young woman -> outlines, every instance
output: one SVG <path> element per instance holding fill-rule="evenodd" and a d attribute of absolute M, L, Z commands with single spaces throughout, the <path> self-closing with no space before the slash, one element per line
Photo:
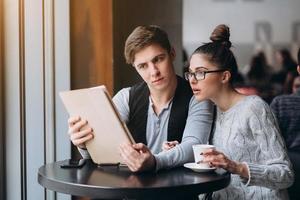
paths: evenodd
<path fill-rule="evenodd" d="M 190 61 L 189 72 L 186 72 L 185 77 L 189 81 L 196 99 L 200 101 L 209 99 L 215 103 L 217 109 L 213 134 L 212 139 L 212 144 L 216 146 L 216 150 L 207 150 L 204 154 L 205 157 L 204 162 L 208 162 L 211 166 L 224 169 L 232 173 L 232 180 L 230 184 L 227 188 L 213 193 L 213 199 L 276 199 L 289 199 L 285 188 L 289 187 L 293 182 L 294 175 L 286 151 L 285 145 L 280 134 L 276 120 L 268 105 L 259 96 L 245 96 L 239 93 L 231 86 L 237 72 L 237 64 L 234 56 L 230 48 L 231 46 L 229 28 L 225 25 L 220 25 L 215 28 L 210 38 L 212 42 L 206 43 L 195 50 L 191 57 Z"/>

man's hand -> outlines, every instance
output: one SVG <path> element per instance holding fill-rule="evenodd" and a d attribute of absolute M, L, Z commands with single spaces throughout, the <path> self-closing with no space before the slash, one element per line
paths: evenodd
<path fill-rule="evenodd" d="M 124 143 L 120 145 L 119 150 L 121 157 L 126 165 L 128 166 L 130 170 L 134 172 L 154 170 L 155 168 L 156 163 L 155 158 L 148 148 L 148 147 L 141 143 L 133 144 L 133 145 L 126 143 Z"/>
<path fill-rule="evenodd" d="M 87 121 L 82 119 L 78 116 L 74 116 L 76 117 L 70 117 L 68 120 L 69 127 L 68 132 L 70 139 L 74 145 L 80 148 L 84 149 L 85 147 L 85 143 L 93 138 L 93 131 L 91 127 L 90 128 Z"/>

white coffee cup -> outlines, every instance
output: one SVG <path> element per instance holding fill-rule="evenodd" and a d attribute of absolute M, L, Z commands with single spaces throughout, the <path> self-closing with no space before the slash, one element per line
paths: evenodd
<path fill-rule="evenodd" d="M 203 163 L 202 161 L 204 157 L 203 155 L 202 155 L 205 150 L 211 149 L 215 149 L 215 146 L 206 144 L 197 144 L 192 146 L 194 155 L 195 163 L 196 163 L 200 166 L 198 167 L 206 168 L 210 168 L 210 167 L 209 163 Z"/>

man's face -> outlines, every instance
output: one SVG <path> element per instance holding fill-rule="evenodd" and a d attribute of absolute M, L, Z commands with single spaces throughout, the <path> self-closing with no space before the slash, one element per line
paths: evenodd
<path fill-rule="evenodd" d="M 134 66 L 139 74 L 147 84 L 151 92 L 152 91 L 163 91 L 168 90 L 170 84 L 174 79 L 176 75 L 174 70 L 173 63 L 175 56 L 174 49 L 169 53 L 163 48 L 157 44 L 153 44 L 146 47 L 141 50 L 135 54 L 133 66 Z"/>

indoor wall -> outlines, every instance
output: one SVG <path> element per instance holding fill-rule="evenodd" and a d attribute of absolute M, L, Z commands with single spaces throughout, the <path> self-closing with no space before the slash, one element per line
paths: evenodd
<path fill-rule="evenodd" d="M 159 25 L 168 32 L 177 54 L 175 64 L 177 73 L 182 74 L 182 0 L 151 0 L 132 0 L 128 1 L 112 0 L 42 0 L 0 0 L 0 4 L 4 8 L 0 13 L 0 23 L 3 19 L 3 29 L 0 28 L 0 48 L 0 78 L 0 123 L 1 127 L 0 134 L 0 162 L 0 199 L 11 200 L 19 199 L 26 200 L 54 200 L 71 199 L 70 195 L 61 194 L 46 190 L 37 182 L 37 176 L 38 168 L 44 164 L 69 158 L 71 146 L 67 133 L 67 114 L 58 95 L 59 91 L 105 84 L 112 94 L 122 88 L 130 85 L 140 80 L 131 66 L 126 65 L 123 56 L 123 49 L 126 37 L 137 25 L 154 24 Z"/>
<path fill-rule="evenodd" d="M 3 5 L 3 10 L 0 14 L 4 16 L 3 27 L 3 36 L 1 67 L 1 80 L 2 96 L 1 101 L 4 105 L 0 111 L 3 116 L 1 132 L 4 139 L 0 152 L 4 151 L 4 162 L 1 155 L 1 166 L 4 164 L 4 169 L 1 173 L 1 187 L 4 180 L 4 191 L 0 191 L 1 200 L 57 200 L 70 199 L 70 195 L 57 194 L 53 191 L 45 190 L 37 181 L 37 175 L 39 167 L 47 163 L 70 158 L 70 142 L 67 135 L 67 115 L 58 96 L 58 92 L 69 89 L 70 76 L 69 49 L 69 0 L 0 0 Z"/>
<path fill-rule="evenodd" d="M 168 33 L 170 41 L 176 52 L 176 57 L 174 65 L 177 74 L 182 75 L 183 62 L 182 53 L 182 0 L 150 0 L 152 1 L 144 0 L 138 0 L 122 1 L 114 0 L 113 3 L 113 44 L 113 58 L 114 62 L 113 66 L 114 74 L 114 85 L 115 93 L 124 87 L 128 87 L 141 80 L 132 66 L 126 64 L 123 54 L 125 41 L 128 35 L 132 32 L 134 28 L 140 25 L 159 25 Z"/>
<path fill-rule="evenodd" d="M 286 48 L 290 50 L 295 59 L 300 43 L 300 14 L 299 9 L 300 5 L 300 1 L 294 0 L 205 0 L 201 1 L 195 0 L 183 0 L 183 45 L 190 55 L 194 49 L 202 43 L 209 41 L 209 37 L 215 26 L 222 23 L 229 25 L 231 30 L 231 40 L 233 43 L 233 50 L 236 56 L 240 69 L 246 71 L 252 55 L 258 51 L 262 50 L 266 53 L 269 63 L 275 67 L 274 69 L 278 69 L 274 60 L 274 50 L 281 48 Z"/>
<path fill-rule="evenodd" d="M 4 180 L 5 182 L 4 175 L 4 168 L 5 164 L 4 153 L 4 134 L 3 115 L 3 0 L 0 0 L 0 162 L 0 199 L 4 199 Z"/>
<path fill-rule="evenodd" d="M 100 85 L 101 84 L 105 84 L 108 90 L 111 92 L 113 91 L 113 74 L 112 70 L 113 66 L 112 49 L 112 0 L 84 0 L 86 1 L 78 0 L 72 0 L 70 3 L 70 26 L 71 30 L 70 34 L 71 40 L 71 64 L 72 68 L 71 73 L 71 83 L 72 89 L 82 88 Z"/>
<path fill-rule="evenodd" d="M 71 0 L 71 48 L 72 88 L 81 88 L 104 84 L 108 87 L 110 92 L 113 94 L 123 88 L 138 82 L 140 79 L 133 67 L 126 64 L 123 54 L 125 41 L 127 37 L 134 28 L 139 25 L 155 24 L 160 26 L 167 31 L 173 44 L 177 54 L 175 65 L 176 73 L 181 74 L 182 68 L 182 0 L 164 0 L 163 2 L 159 0 L 132 0 L 128 1 L 110 0 L 87 0 L 83 1 L 79 0 Z"/>

